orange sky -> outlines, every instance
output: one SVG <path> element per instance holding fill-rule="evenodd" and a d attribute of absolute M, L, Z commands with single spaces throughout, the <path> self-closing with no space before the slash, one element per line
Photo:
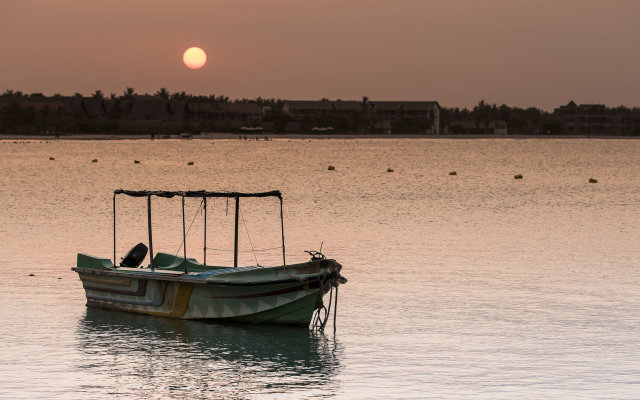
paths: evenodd
<path fill-rule="evenodd" d="M 170 1 L 164 0 L 95 1 L 87 0 L 0 0 L 0 90 L 71 94 L 78 92 L 88 95 L 97 89 L 120 94 L 129 86 L 139 93 L 154 92 L 160 88 L 197 94 L 223 94 L 232 98 L 261 96 L 300 99 L 338 98 L 353 99 L 368 98 L 390 100 L 436 100 L 446 106 L 473 107 L 481 98 L 491 103 L 540 107 L 550 110 L 572 99 L 580 103 L 640 106 L 640 1 L 592 0 L 497 1 L 467 0 L 420 1 L 328 0 L 319 1 L 283 0 Z M 209 62 L 202 70 L 191 70 L 182 65 L 182 52 L 190 46 L 199 46 L 207 52 Z"/>

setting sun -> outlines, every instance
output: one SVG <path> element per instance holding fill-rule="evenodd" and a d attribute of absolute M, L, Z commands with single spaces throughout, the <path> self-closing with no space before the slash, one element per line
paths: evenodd
<path fill-rule="evenodd" d="M 207 61 L 207 57 L 205 51 L 198 47 L 191 47 L 184 52 L 183 57 L 183 61 L 186 66 L 191 69 L 197 69 L 201 68 L 205 65 Z"/>

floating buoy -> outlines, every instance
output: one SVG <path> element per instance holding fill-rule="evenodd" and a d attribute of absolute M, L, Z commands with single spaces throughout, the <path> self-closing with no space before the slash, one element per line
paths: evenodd
<path fill-rule="evenodd" d="M 194 163 L 195 162 L 191 161 L 186 164 L 188 165 L 194 165 Z"/>
<path fill-rule="evenodd" d="M 27 275 L 31 277 L 35 276 L 32 272 L 31 274 Z"/>
<path fill-rule="evenodd" d="M 591 178 L 590 177 L 588 182 L 591 183 L 597 183 L 599 182 L 595 179 Z"/>
<path fill-rule="evenodd" d="M 49 157 L 49 160 L 55 160 L 55 158 L 53 157 Z"/>
<path fill-rule="evenodd" d="M 96 163 L 99 161 L 97 159 L 93 159 L 92 162 L 92 163 Z"/>
<path fill-rule="evenodd" d="M 140 161 L 138 160 L 134 160 L 135 165 L 136 164 L 140 164 Z"/>
<path fill-rule="evenodd" d="M 514 177 L 514 179 L 523 179 L 523 178 L 522 174 L 516 174 Z"/>
<path fill-rule="evenodd" d="M 329 165 L 328 168 L 329 171 L 331 171 L 335 170 L 335 167 L 331 165 Z"/>
<path fill-rule="evenodd" d="M 389 169 L 388 167 L 387 172 L 394 172 L 394 169 L 390 168 Z"/>
<path fill-rule="evenodd" d="M 453 176 L 457 175 L 457 172 L 456 171 L 453 171 L 449 172 L 450 177 L 451 176 Z"/>

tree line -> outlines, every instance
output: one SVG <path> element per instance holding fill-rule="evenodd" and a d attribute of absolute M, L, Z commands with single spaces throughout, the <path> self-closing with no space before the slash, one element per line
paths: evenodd
<path fill-rule="evenodd" d="M 333 132 L 356 133 L 370 133 L 374 131 L 374 122 L 367 112 L 368 97 L 362 97 L 360 110 L 344 114 L 334 114 L 314 115 L 297 118 L 281 113 L 285 99 L 259 97 L 234 99 L 221 95 L 195 95 L 184 92 L 170 92 L 164 87 L 152 94 L 137 94 L 133 88 L 128 87 L 119 95 L 112 93 L 105 95 L 100 89 L 86 97 L 79 93 L 69 96 L 58 95 L 46 96 L 41 93 L 27 93 L 9 90 L 0 95 L 0 132 L 33 134 L 88 133 L 167 133 L 215 131 L 234 132 L 242 125 L 255 126 L 265 125 L 275 132 L 284 132 L 288 123 L 295 122 L 299 124 L 302 131 L 308 131 L 313 127 L 333 127 Z M 481 125 L 494 121 L 505 121 L 510 134 L 568 134 L 568 123 L 574 120 L 575 115 L 594 113 L 571 102 L 550 112 L 535 107 L 523 108 L 492 104 L 480 100 L 474 108 L 440 107 L 439 117 L 440 131 L 457 121 L 473 121 Z M 162 124 L 140 121 L 135 122 L 127 121 L 118 105 L 140 97 L 163 99 L 168 103 L 208 104 L 212 110 L 220 110 L 210 118 L 198 117 L 191 113 L 179 115 L 173 120 L 162 121 Z M 597 109 L 598 118 L 585 117 L 584 120 L 597 120 L 599 124 L 609 116 L 613 119 L 633 124 L 632 134 L 640 134 L 640 108 L 621 107 L 611 108 L 603 106 Z M 251 121 L 240 121 L 227 118 L 224 112 L 230 104 L 255 104 L 264 111 L 258 118 Z M 403 118 L 392 121 L 392 132 L 423 133 L 430 121 L 414 118 Z M 92 103 L 88 99 L 96 100 L 105 105 L 104 113 L 96 116 L 76 105 L 82 98 L 86 104 Z"/>

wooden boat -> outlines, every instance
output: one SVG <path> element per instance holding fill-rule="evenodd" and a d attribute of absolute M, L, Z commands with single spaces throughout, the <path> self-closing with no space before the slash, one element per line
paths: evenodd
<path fill-rule="evenodd" d="M 314 326 L 322 329 L 327 322 L 333 300 L 334 308 L 334 319 L 337 305 L 338 286 L 347 280 L 339 274 L 342 266 L 334 260 L 327 259 L 319 252 L 310 252 L 311 261 L 286 265 L 284 234 L 282 230 L 282 265 L 269 267 L 256 266 L 238 266 L 238 222 L 240 199 L 250 197 L 276 197 L 280 199 L 281 228 L 283 229 L 282 210 L 282 194 L 278 191 L 255 193 L 193 191 L 178 192 L 172 191 L 142 191 L 116 190 L 113 197 L 114 221 L 114 249 L 113 260 L 81 254 L 77 255 L 77 266 L 71 269 L 78 273 L 86 293 L 87 306 L 91 306 L 165 317 L 251 323 L 261 323 L 308 326 L 315 314 Z M 235 200 L 234 266 L 215 266 L 206 264 L 206 200 L 213 197 Z M 153 196 L 168 198 L 177 196 L 182 197 L 184 251 L 182 256 L 153 252 L 151 216 L 151 200 Z M 120 194 L 138 197 L 147 197 L 148 217 L 148 248 L 143 242 L 136 246 L 116 265 L 116 196 Z M 205 235 L 205 252 L 203 264 L 187 257 L 184 206 L 185 198 L 201 198 L 204 205 Z M 139 267 L 147 254 L 149 250 L 149 266 Z M 328 307 L 324 306 L 323 295 L 330 293 Z"/>

